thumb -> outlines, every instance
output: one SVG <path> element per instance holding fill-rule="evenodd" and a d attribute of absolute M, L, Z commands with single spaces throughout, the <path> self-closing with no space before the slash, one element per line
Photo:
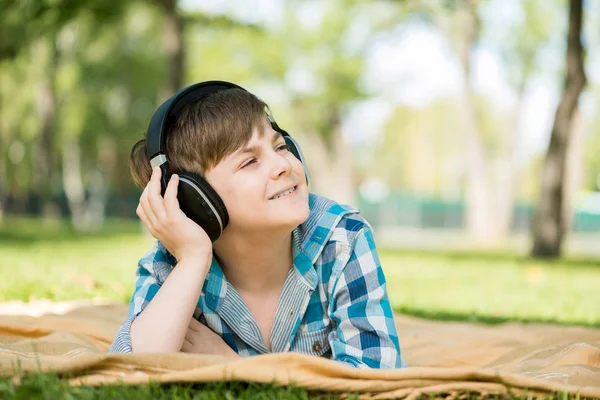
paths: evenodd
<path fill-rule="evenodd" d="M 179 203 L 177 198 L 178 190 L 179 178 L 177 174 L 173 174 L 170 179 L 168 183 L 167 188 L 165 193 L 164 202 L 166 210 L 169 215 L 174 215 L 180 211 Z"/>

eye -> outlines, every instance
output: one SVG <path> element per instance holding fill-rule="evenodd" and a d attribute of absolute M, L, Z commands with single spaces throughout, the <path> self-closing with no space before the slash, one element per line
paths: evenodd
<path fill-rule="evenodd" d="M 256 159 L 251 159 L 241 167 L 242 169 L 245 168 L 250 165 L 256 162 Z"/>
<path fill-rule="evenodd" d="M 288 144 L 284 144 L 280 145 L 277 149 L 278 150 L 289 150 L 288 146 L 286 145 Z"/>

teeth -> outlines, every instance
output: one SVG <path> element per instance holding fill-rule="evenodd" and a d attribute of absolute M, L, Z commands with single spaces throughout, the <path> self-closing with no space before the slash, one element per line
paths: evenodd
<path fill-rule="evenodd" d="M 294 187 L 281 193 L 273 197 L 273 199 L 276 199 L 286 195 L 293 192 L 296 188 Z"/>

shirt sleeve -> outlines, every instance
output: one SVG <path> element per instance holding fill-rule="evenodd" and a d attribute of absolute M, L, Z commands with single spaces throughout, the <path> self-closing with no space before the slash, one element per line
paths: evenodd
<path fill-rule="evenodd" d="M 154 249 L 143 257 L 138 263 L 135 282 L 135 289 L 130 302 L 127 319 L 119 329 L 115 338 L 108 351 L 110 353 L 131 353 L 132 351 L 130 332 L 131 325 L 137 316 L 141 313 L 154 297 L 158 291 L 161 285 L 159 282 L 159 273 L 166 276 L 172 267 L 171 261 L 166 253 L 160 249 L 160 245 L 157 245 Z"/>
<path fill-rule="evenodd" d="M 333 359 L 340 361 L 355 367 L 386 368 L 400 368 L 406 366 L 401 357 L 397 331 L 386 287 L 385 277 L 380 263 L 371 229 L 366 225 L 357 235 L 348 262 L 341 272 L 332 294 L 330 317 L 336 326 L 331 345 Z"/>

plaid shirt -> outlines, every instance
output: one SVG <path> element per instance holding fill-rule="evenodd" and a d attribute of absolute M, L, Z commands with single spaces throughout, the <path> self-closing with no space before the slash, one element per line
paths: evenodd
<path fill-rule="evenodd" d="M 309 194 L 310 215 L 306 221 L 292 231 L 294 267 L 290 269 L 284 284 L 271 333 L 271 352 L 291 351 L 330 358 L 356 367 L 397 368 L 406 366 L 401 357 L 397 332 L 387 291 L 384 274 L 379 261 L 371 228 L 355 209 L 341 205 L 320 196 Z M 269 352 L 263 342 L 258 325 L 236 290 L 226 279 L 217 261 L 214 257 L 193 316 L 222 337 L 225 342 L 241 356 L 250 356 Z M 151 301 L 176 264 L 176 260 L 159 241 L 156 246 L 140 260 L 137 270 L 135 291 L 131 300 L 128 316 L 108 352 L 131 352 L 130 325 Z"/>

